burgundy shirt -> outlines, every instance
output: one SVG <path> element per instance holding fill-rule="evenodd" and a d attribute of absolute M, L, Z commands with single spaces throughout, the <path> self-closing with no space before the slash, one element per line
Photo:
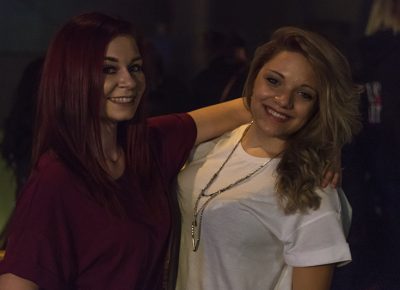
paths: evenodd
<path fill-rule="evenodd" d="M 122 218 L 111 215 L 108 211 L 89 199 L 85 188 L 78 180 L 60 161 L 48 154 L 42 156 L 35 174 L 31 177 L 18 203 L 7 246 L 5 258 L 0 264 L 0 273 L 11 273 L 34 282 L 42 289 L 54 290 L 59 289 L 110 290 L 139 289 L 152 290 L 161 289 L 164 265 L 171 220 L 168 198 L 168 188 L 184 163 L 196 139 L 196 126 L 188 114 L 177 114 L 150 119 L 149 124 L 153 152 L 157 161 L 159 178 L 154 179 L 154 187 L 162 189 L 157 192 L 157 213 L 151 210 L 143 198 L 143 193 L 138 192 L 137 180 L 128 171 L 116 181 L 125 189 L 121 194 L 124 204 L 128 210 L 128 217 Z"/>

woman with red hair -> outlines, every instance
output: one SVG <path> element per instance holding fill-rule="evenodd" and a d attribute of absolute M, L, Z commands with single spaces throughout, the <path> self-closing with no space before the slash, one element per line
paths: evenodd
<path fill-rule="evenodd" d="M 177 114 L 144 120 L 142 106 L 146 85 L 138 39 L 127 22 L 97 13 L 88 13 L 73 18 L 63 26 L 52 41 L 45 60 L 38 98 L 36 126 L 31 175 L 21 194 L 9 226 L 6 254 L 0 265 L 0 289 L 161 289 L 167 251 L 176 222 L 176 199 L 168 192 L 194 144 L 207 140 L 235 127 L 249 119 L 242 101 L 238 100 L 185 114 Z"/>

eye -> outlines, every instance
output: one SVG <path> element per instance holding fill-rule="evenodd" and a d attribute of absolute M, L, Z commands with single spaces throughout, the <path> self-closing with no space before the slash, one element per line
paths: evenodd
<path fill-rule="evenodd" d="M 116 67 L 115 67 L 111 65 L 104 65 L 103 68 L 103 73 L 106 74 L 115 74 L 117 70 Z"/>
<path fill-rule="evenodd" d="M 142 72 L 143 70 L 143 69 L 142 65 L 138 64 L 132 64 L 134 65 L 130 65 L 128 68 L 128 71 L 131 73 Z"/>
<path fill-rule="evenodd" d="M 302 91 L 298 91 L 298 93 L 303 99 L 308 100 L 313 100 L 314 98 L 314 94 L 312 94 L 308 92 Z"/>
<path fill-rule="evenodd" d="M 279 84 L 279 80 L 275 79 L 277 78 L 271 77 L 267 77 L 265 78 L 268 83 L 272 85 L 274 85 L 274 86 Z"/>

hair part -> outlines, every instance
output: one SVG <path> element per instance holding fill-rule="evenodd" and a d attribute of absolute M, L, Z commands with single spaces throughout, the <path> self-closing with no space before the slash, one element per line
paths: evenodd
<path fill-rule="evenodd" d="M 309 209 L 317 209 L 320 205 L 320 198 L 315 190 L 321 183 L 325 170 L 336 160 L 343 145 L 351 141 L 353 135 L 359 131 L 361 127 L 360 117 L 358 109 L 359 97 L 362 87 L 353 83 L 349 63 L 339 50 L 324 38 L 318 34 L 295 27 L 283 27 L 274 32 L 270 41 L 262 45 L 256 50 L 244 88 L 243 93 L 247 106 L 250 107 L 255 79 L 263 66 L 281 52 L 288 51 L 302 54 L 309 62 L 313 69 L 319 83 L 318 98 L 316 111 L 309 121 L 298 131 L 290 137 L 277 168 L 277 175 L 276 188 L 281 206 L 287 214 L 299 211 L 303 212 Z"/>

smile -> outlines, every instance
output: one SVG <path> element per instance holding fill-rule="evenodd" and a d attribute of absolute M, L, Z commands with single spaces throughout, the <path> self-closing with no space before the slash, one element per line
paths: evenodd
<path fill-rule="evenodd" d="M 119 104 L 126 104 L 134 102 L 135 98 L 133 97 L 109 97 L 108 100 L 114 103 Z"/>
<path fill-rule="evenodd" d="M 270 108 L 271 107 L 266 107 L 266 111 L 271 115 L 276 118 L 283 121 L 288 120 L 289 118 L 288 116 L 280 113 Z"/>

